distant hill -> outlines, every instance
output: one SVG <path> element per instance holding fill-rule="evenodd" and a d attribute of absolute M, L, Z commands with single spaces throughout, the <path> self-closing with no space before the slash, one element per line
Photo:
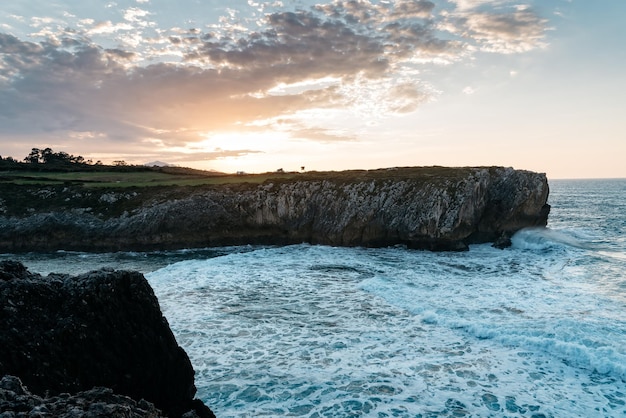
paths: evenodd
<path fill-rule="evenodd" d="M 160 161 L 156 161 L 149 162 L 144 164 L 144 166 L 151 167 L 177 167 L 177 165 L 164 162 Z"/>

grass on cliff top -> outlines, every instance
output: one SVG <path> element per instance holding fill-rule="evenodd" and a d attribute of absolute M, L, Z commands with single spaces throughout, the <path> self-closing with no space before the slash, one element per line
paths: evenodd
<path fill-rule="evenodd" d="M 10 184 L 39 186 L 54 185 L 78 185 L 89 188 L 115 188 L 165 186 L 188 186 L 242 184 L 246 183 L 259 184 L 267 181 L 280 182 L 295 180 L 307 180 L 311 181 L 330 180 L 337 182 L 353 182 L 375 180 L 389 180 L 418 179 L 426 181 L 437 179 L 466 177 L 471 168 L 461 168 L 432 166 L 434 167 L 403 167 L 372 170 L 354 170 L 318 172 L 314 171 L 302 173 L 294 172 L 274 172 L 258 174 L 247 174 L 241 175 L 220 173 L 182 168 L 136 167 L 138 168 L 127 167 L 121 170 L 114 169 L 101 171 L 4 171 L 0 172 L 0 184 Z"/>
<path fill-rule="evenodd" d="M 270 178 L 280 177 L 285 178 L 291 177 L 296 174 L 269 173 L 257 175 L 227 175 L 219 173 L 203 172 L 173 172 L 157 170 L 139 171 L 113 171 L 91 172 L 53 172 L 21 171 L 0 172 L 0 183 L 9 183 L 23 185 L 56 185 L 63 184 L 80 185 L 90 188 L 116 188 L 162 186 L 188 186 L 211 185 L 242 183 L 261 183 Z"/>

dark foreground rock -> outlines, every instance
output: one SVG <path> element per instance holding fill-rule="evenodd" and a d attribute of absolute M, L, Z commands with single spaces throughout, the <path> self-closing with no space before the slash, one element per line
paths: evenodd
<path fill-rule="evenodd" d="M 21 263 L 6 261 L 0 264 L 0 376 L 9 375 L 18 376 L 31 393 L 41 397 L 89 391 L 95 387 L 111 388 L 112 393 L 102 391 L 89 395 L 110 397 L 114 394 L 127 396 L 139 403 L 137 408 L 144 409 L 141 399 L 152 403 L 170 417 L 179 417 L 192 410 L 200 417 L 212 417 L 211 411 L 199 401 L 195 399 L 194 372 L 188 357 L 177 342 L 160 310 L 158 302 L 149 284 L 139 272 L 102 270 L 73 277 L 53 274 L 46 277 L 29 273 Z"/>
<path fill-rule="evenodd" d="M 30 192 L 28 199 L 5 199 L 0 218 L 0 252 L 60 250 L 99 251 L 148 250 L 251 244 L 296 244 L 304 242 L 337 246 L 387 246 L 401 244 L 414 248 L 437 250 L 467 250 L 467 244 L 497 241 L 499 246 L 506 246 L 509 237 L 521 228 L 546 225 L 549 211 L 547 180 L 545 174 L 499 167 L 456 168 L 434 167 L 415 167 L 380 170 L 295 174 L 290 177 L 271 178 L 260 184 L 243 180 L 237 183 L 191 188 L 174 187 L 158 191 L 148 188 L 129 190 L 74 188 L 62 186 L 34 189 L 30 186 L 15 186 L 6 192 L 18 197 Z M 11 201 L 25 201 L 28 207 L 12 208 Z"/>
<path fill-rule="evenodd" d="M 73 395 L 63 394 L 56 396 L 43 397 L 32 394 L 23 385 L 19 378 L 12 376 L 4 376 L 0 381 L 0 418 L 30 418 L 35 417 L 80 418 L 166 418 L 166 416 L 152 404 L 146 401 L 135 401 L 128 397 L 114 394 L 112 390 L 107 388 L 96 388 Z"/>

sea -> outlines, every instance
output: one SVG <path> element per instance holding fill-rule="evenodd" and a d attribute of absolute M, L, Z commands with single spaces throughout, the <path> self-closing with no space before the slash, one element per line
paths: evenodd
<path fill-rule="evenodd" d="M 279 247 L 244 246 L 161 252 L 96 254 L 73 252 L 2 254 L 0 259 L 19 259 L 33 272 L 81 273 L 102 267 L 141 270 L 150 282 L 178 341 L 188 354 L 196 372 L 197 395 L 220 417 L 626 417 L 626 179 L 612 180 L 551 180 L 549 202 L 552 206 L 548 227 L 521 230 L 512 238 L 513 246 L 502 251 L 485 244 L 471 246 L 468 252 L 429 252 L 401 248 L 340 248 L 305 244 Z"/>

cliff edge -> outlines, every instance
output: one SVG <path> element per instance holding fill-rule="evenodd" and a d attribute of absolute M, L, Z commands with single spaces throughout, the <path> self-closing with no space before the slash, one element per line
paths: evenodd
<path fill-rule="evenodd" d="M 66 186 L 16 189 L 11 193 L 30 193 L 32 206 L 20 212 L 11 208 L 11 202 L 5 199 L 0 214 L 0 252 L 65 250 L 97 251 L 149 250 L 251 244 L 291 244 L 304 242 L 337 246 L 385 246 L 402 244 L 412 248 L 436 250 L 464 250 L 472 243 L 494 242 L 503 247 L 514 232 L 525 227 L 546 226 L 549 210 L 548 200 L 549 189 L 545 174 L 500 167 L 415 167 L 360 171 L 297 173 L 289 177 L 270 178 L 259 184 L 242 179 L 233 183 L 192 187 L 106 189 L 70 187 Z"/>

